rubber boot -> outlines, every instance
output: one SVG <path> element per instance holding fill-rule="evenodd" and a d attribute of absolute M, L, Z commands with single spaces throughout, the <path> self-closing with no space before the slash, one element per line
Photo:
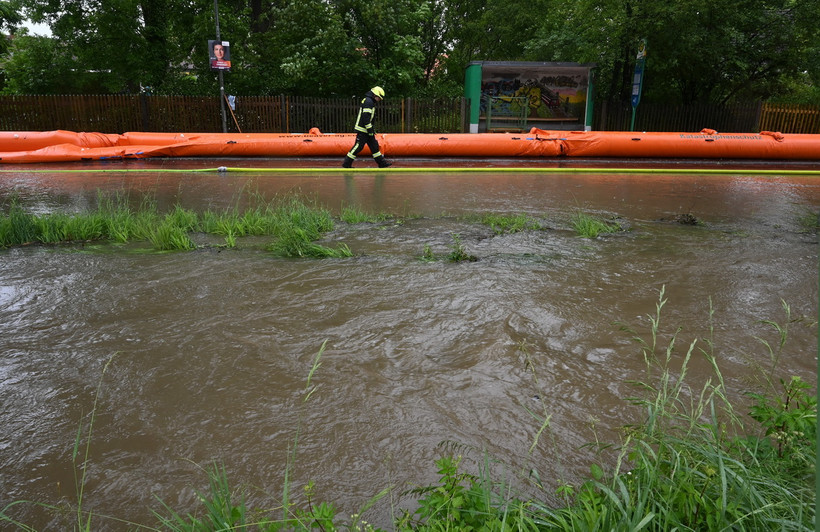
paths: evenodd
<path fill-rule="evenodd" d="M 383 157 L 385 156 L 379 156 L 375 158 L 375 160 L 380 168 L 386 168 L 392 165 L 392 163 L 388 161 Z"/>
<path fill-rule="evenodd" d="M 348 154 L 345 158 L 342 165 L 343 168 L 352 168 L 353 163 L 355 159 L 351 158 Z"/>

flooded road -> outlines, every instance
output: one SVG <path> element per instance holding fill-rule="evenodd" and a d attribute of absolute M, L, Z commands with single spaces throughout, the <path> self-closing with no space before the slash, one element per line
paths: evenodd
<path fill-rule="evenodd" d="M 405 490 L 437 481 L 434 460 L 441 456 L 440 442 L 450 441 L 507 463 L 508 481 L 524 488 L 526 472 L 536 467 L 549 490 L 586 474 L 593 456 L 582 446 L 598 437 L 617 444 L 617 427 L 642 419 L 626 399 L 636 393 L 628 381 L 643 378 L 646 369 L 638 347 L 618 324 L 627 323 L 646 338 L 661 288 L 669 300 L 662 313 L 662 347 L 679 326 L 680 356 L 694 339 L 713 338 L 715 355 L 734 399 L 754 387 L 752 363 L 767 364 L 768 354 L 756 335 L 776 344 L 775 331 L 760 320 L 786 321 L 783 302 L 790 306 L 789 339 L 777 370 L 778 376 L 798 375 L 815 387 L 817 362 L 818 240 L 800 221 L 820 210 L 820 180 L 817 176 L 757 175 L 534 173 L 500 169 L 498 173 L 436 172 L 313 175 L 309 172 L 203 173 L 176 171 L 95 172 L 94 165 L 85 173 L 0 172 L 0 203 L 6 208 L 12 195 L 35 213 L 93 209 L 99 192 L 154 196 L 162 210 L 177 204 L 198 210 L 231 206 L 255 192 L 267 198 L 294 193 L 314 198 L 336 215 L 346 206 L 397 217 L 381 223 L 349 225 L 339 221 L 323 242 L 348 244 L 353 258 L 317 260 L 280 259 L 240 238 L 237 249 L 205 248 L 190 252 L 154 253 L 147 244 L 31 246 L 0 251 L 0 507 L 21 499 L 64 507 L 77 501 L 72 453 L 79 426 L 88 427 L 99 384 L 82 508 L 95 513 L 93 529 L 129 529 L 120 520 L 154 526 L 157 497 L 184 515 L 196 507 L 195 491 L 208 489 L 203 467 L 222 462 L 234 487 L 246 489 L 249 506 L 275 509 L 281 502 L 285 468 L 298 431 L 296 461 L 291 480 L 297 499 L 308 480 L 316 481 L 317 499 L 335 502 L 342 516 L 352 514 L 383 488 L 394 488 L 364 516 L 368 522 L 384 527 L 415 499 Z M 577 237 L 568 220 L 578 211 L 618 219 L 629 231 L 591 239 Z M 528 213 L 542 222 L 546 229 L 498 236 L 475 215 Z M 15 507 L 9 514 L 39 529 L 63 529 L 77 516 L 28 504 Z M 319 368 L 311 379 L 317 390 L 305 402 L 303 393 L 313 360 L 326 341 Z M 709 375 L 706 363 L 695 361 L 687 379 L 698 389 Z M 477 262 L 444 261 L 457 239 Z M 550 429 L 529 452 L 541 424 L 528 411 L 551 414 Z M 700 227 L 673 222 L 681 213 L 697 217 Z M 442 260 L 420 261 L 427 247 Z"/>

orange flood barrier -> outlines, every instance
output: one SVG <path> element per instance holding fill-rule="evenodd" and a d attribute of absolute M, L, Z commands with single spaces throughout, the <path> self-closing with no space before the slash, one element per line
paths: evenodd
<path fill-rule="evenodd" d="M 420 157 L 537 158 L 570 157 L 745 159 L 786 160 L 820 160 L 820 134 L 783 134 L 775 132 L 747 133 L 718 133 L 710 129 L 696 133 L 547 131 L 534 128 L 524 133 L 436 134 L 377 134 L 383 153 L 389 157 Z M 63 131 L 31 132 L 0 132 L 0 163 L 32 163 L 163 157 L 343 157 L 353 144 L 353 134 L 324 134 L 314 128 L 308 134 L 178 133 L 129 132 L 120 135 Z"/>

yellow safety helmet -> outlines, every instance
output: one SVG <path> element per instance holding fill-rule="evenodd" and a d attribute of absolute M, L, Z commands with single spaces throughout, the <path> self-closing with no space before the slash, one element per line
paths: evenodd
<path fill-rule="evenodd" d="M 371 92 L 376 96 L 382 99 L 384 99 L 384 94 L 385 96 L 384 90 L 380 86 L 376 86 L 371 89 Z"/>

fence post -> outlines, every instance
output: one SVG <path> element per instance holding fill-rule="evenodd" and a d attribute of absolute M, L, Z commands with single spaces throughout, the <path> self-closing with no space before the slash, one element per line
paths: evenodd
<path fill-rule="evenodd" d="M 290 115 L 290 109 L 287 109 L 291 102 L 288 102 L 288 97 L 284 95 L 279 96 L 280 102 L 280 107 L 282 114 L 282 133 L 290 133 L 288 119 Z"/>
<path fill-rule="evenodd" d="M 150 126 L 149 113 L 149 107 L 148 96 L 144 93 L 140 93 L 139 100 L 139 104 L 141 119 L 141 126 L 143 131 L 152 131 Z"/>
<path fill-rule="evenodd" d="M 404 123 L 402 129 L 402 133 L 406 133 L 413 130 L 413 126 L 412 122 L 413 118 L 412 107 L 412 98 L 408 97 L 409 98 L 405 98 L 405 118 Z"/>
<path fill-rule="evenodd" d="M 762 100 L 758 100 L 755 105 L 755 117 L 754 122 L 756 130 L 758 133 L 762 130 L 761 126 L 761 122 L 763 114 L 764 105 Z"/>

